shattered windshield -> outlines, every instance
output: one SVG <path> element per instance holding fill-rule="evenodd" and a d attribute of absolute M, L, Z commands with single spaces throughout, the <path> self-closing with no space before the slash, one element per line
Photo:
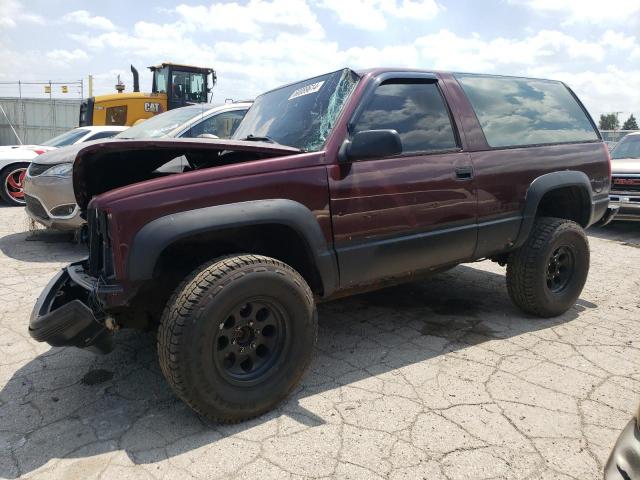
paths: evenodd
<path fill-rule="evenodd" d="M 322 148 L 333 126 L 335 121 L 360 78 L 356 73 L 348 69 L 327 74 L 290 85 L 268 92 L 258 97 L 233 136 L 234 139 L 250 139 L 270 141 L 308 151 L 316 151 Z"/>

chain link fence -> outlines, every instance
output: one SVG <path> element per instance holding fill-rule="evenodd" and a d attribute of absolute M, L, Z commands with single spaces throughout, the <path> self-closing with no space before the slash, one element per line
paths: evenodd
<path fill-rule="evenodd" d="M 77 126 L 78 122 L 80 104 L 84 94 L 84 81 L 62 82 L 27 82 L 17 81 L 15 82 L 0 82 L 0 145 L 29 144 L 38 144 Z"/>

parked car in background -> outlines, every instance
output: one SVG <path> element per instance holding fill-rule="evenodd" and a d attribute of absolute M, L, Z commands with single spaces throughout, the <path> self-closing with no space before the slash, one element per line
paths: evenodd
<path fill-rule="evenodd" d="M 3 187 L 0 191 L 0 196 L 6 203 L 16 206 L 21 206 L 25 204 L 23 188 L 25 175 L 30 162 L 39 155 L 54 149 L 78 143 L 112 137 L 129 127 L 115 126 L 98 126 L 96 127 L 85 127 L 72 129 L 39 145 L 16 145 L 0 147 L 0 183 Z"/>
<path fill-rule="evenodd" d="M 141 139 L 103 142 L 64 151 L 74 163 L 73 181 L 77 203 L 87 218 L 89 258 L 70 264 L 51 280 L 33 309 L 28 333 L 36 340 L 56 346 L 71 345 L 107 353 L 113 346 L 115 331 L 121 328 L 158 328 L 158 351 L 160 368 L 177 395 L 206 418 L 226 422 L 242 421 L 271 409 L 297 386 L 311 360 L 318 335 L 316 303 L 423 277 L 464 262 L 487 258 L 506 266 L 506 286 L 511 299 L 523 311 L 542 318 L 560 315 L 574 306 L 588 277 L 590 252 L 584 230 L 607 215 L 610 178 L 609 154 L 589 114 L 566 84 L 548 80 L 413 70 L 374 69 L 362 73 L 344 69 L 274 89 L 258 97 L 231 139 Z M 184 171 L 160 176 L 158 169 L 178 156 L 189 162 Z"/>
<path fill-rule="evenodd" d="M 640 220 L 640 132 L 627 134 L 616 146 L 611 152 L 612 162 L 612 183 L 610 195 L 610 204 L 619 207 L 619 211 L 615 217 L 616 220 Z"/>
<path fill-rule="evenodd" d="M 44 154 L 31 164 L 24 180 L 24 185 L 27 214 L 37 222 L 47 227 L 62 230 L 76 230 L 84 224 L 84 220 L 80 218 L 74 195 L 72 181 L 73 160 L 74 156 L 62 151 Z M 166 138 L 227 138 L 232 135 L 251 105 L 250 102 L 224 104 L 223 106 L 215 106 L 208 104 L 198 104 L 175 109 L 153 117 L 116 135 L 115 139 Z M 165 166 L 165 171 L 182 170 L 187 164 L 186 160 L 181 158 Z"/>
<path fill-rule="evenodd" d="M 604 480 L 636 480 L 640 479 L 640 405 L 634 417 L 629 421 L 621 433 L 615 444 L 605 467 L 604 476 Z"/>

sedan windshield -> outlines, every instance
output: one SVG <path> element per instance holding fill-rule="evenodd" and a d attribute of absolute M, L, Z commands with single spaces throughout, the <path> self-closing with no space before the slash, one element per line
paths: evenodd
<path fill-rule="evenodd" d="M 89 130 L 80 128 L 76 128 L 66 132 L 58 136 L 52 138 L 40 144 L 44 146 L 57 147 L 61 147 L 70 145 L 74 143 L 89 133 Z"/>
<path fill-rule="evenodd" d="M 350 95 L 359 80 L 359 76 L 351 70 L 345 69 L 327 74 L 283 87 L 266 93 L 258 97 L 233 136 L 234 139 L 243 140 L 269 141 L 298 148 L 307 151 L 316 151 L 322 148 L 337 118 Z"/>
<path fill-rule="evenodd" d="M 155 116 L 118 134 L 115 138 L 133 139 L 144 138 L 155 138 L 167 136 L 174 130 L 187 122 L 197 118 L 210 110 L 211 106 L 206 107 L 200 106 L 190 106 L 175 109 Z"/>
<path fill-rule="evenodd" d="M 612 151 L 611 154 L 612 159 L 635 158 L 640 160 L 640 135 L 627 135 L 618 143 Z"/>

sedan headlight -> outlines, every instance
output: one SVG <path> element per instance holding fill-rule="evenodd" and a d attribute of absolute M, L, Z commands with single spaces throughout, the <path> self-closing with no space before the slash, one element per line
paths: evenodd
<path fill-rule="evenodd" d="M 73 168 L 73 163 L 64 163 L 62 164 L 58 164 L 53 166 L 45 171 L 42 175 L 47 176 L 56 176 L 67 177 L 71 176 Z"/>

